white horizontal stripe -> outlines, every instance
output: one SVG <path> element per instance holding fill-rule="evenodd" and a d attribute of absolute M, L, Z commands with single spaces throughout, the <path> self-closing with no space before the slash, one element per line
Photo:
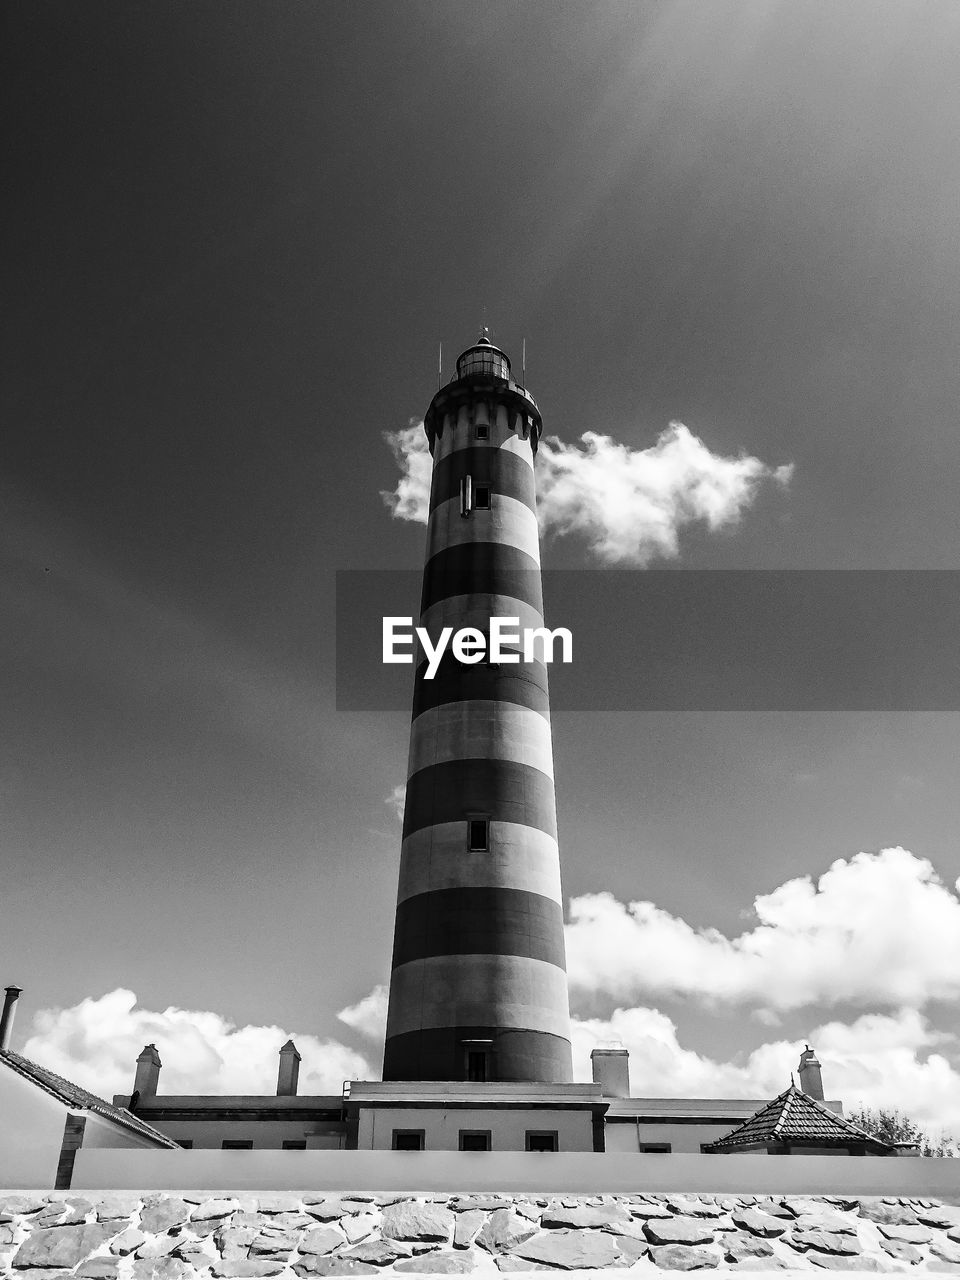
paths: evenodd
<path fill-rule="evenodd" d="M 521 457 L 532 469 L 534 464 L 532 447 L 529 438 L 524 439 L 520 429 L 510 430 L 507 424 L 507 411 L 505 406 L 498 405 L 496 415 L 496 421 L 488 426 L 488 439 L 478 439 L 476 435 L 476 422 L 470 426 L 468 419 L 467 406 L 462 406 L 455 424 L 451 423 L 449 414 L 445 418 L 442 434 L 436 442 L 434 456 L 435 466 L 444 458 L 461 449 L 475 447 L 505 448 Z"/>
<path fill-rule="evenodd" d="M 528 1029 L 570 1038 L 566 973 L 562 969 L 546 961 L 519 956 L 466 954 L 429 957 L 412 961 L 393 969 L 390 987 L 390 1003 L 386 1033 L 388 1037 L 419 1030 L 457 1026 L 480 1025 Z"/>
<path fill-rule="evenodd" d="M 430 708 L 422 713 L 412 722 L 407 777 L 430 765 L 465 759 L 488 759 L 507 760 L 531 766 L 554 778 L 552 744 L 550 724 L 539 712 L 510 702 L 478 699 L 465 699 Z"/>
<path fill-rule="evenodd" d="M 475 510 L 467 517 L 462 516 L 459 497 L 450 499 L 434 508 L 429 518 L 426 555 L 428 559 L 439 551 L 451 546 L 475 543 L 495 543 L 514 547 L 526 553 L 539 565 L 540 561 L 539 531 L 536 517 L 527 504 L 506 495 L 492 493 L 490 510 Z"/>
<path fill-rule="evenodd" d="M 511 888 L 539 894 L 562 904 L 559 850 L 556 841 L 546 833 L 525 825 L 495 820 L 490 823 L 488 852 L 468 852 L 466 822 L 449 822 L 420 829 L 406 838 L 402 845 L 398 901 L 437 889 L 487 887 Z"/>

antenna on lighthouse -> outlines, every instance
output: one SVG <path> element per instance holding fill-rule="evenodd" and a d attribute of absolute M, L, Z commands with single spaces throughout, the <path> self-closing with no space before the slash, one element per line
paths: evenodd
<path fill-rule="evenodd" d="M 442 385 L 442 339 L 439 342 L 438 367 L 438 392 Z"/>
<path fill-rule="evenodd" d="M 525 336 L 522 340 L 522 369 L 521 386 L 525 387 Z"/>

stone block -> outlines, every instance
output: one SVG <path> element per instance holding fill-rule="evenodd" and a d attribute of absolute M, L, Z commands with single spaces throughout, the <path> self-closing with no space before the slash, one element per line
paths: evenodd
<path fill-rule="evenodd" d="M 600 1206 L 587 1206 L 572 1208 L 565 1208 L 555 1204 L 542 1211 L 541 1226 L 545 1228 L 576 1228 L 603 1227 L 615 1222 L 620 1223 L 627 1223 L 631 1221 L 629 1211 L 616 1204 Z"/>
<path fill-rule="evenodd" d="M 409 1201 L 386 1207 L 383 1211 L 381 1233 L 383 1237 L 398 1240 L 432 1242 L 447 1242 L 452 1238 L 456 1223 L 456 1216 L 451 1210 L 440 1204 L 422 1204 Z"/>
<path fill-rule="evenodd" d="M 862 1251 L 858 1238 L 850 1234 L 813 1229 L 805 1230 L 793 1230 L 784 1240 L 796 1249 L 805 1252 L 809 1251 L 835 1255 L 857 1255 Z"/>
<path fill-rule="evenodd" d="M 141 1211 L 139 1225 L 142 1231 L 151 1233 L 168 1231 L 172 1227 L 184 1225 L 190 1216 L 191 1208 L 183 1199 L 175 1197 L 152 1197 L 152 1203 L 144 1202 L 144 1207 Z"/>
<path fill-rule="evenodd" d="M 712 1243 L 714 1239 L 714 1230 L 707 1220 L 682 1217 L 674 1217 L 669 1220 L 649 1220 L 644 1227 L 647 1238 L 655 1245 L 679 1244 L 694 1245 Z"/>
<path fill-rule="evenodd" d="M 920 1262 L 923 1256 L 920 1250 L 910 1243 L 895 1239 L 882 1239 L 880 1242 L 882 1250 L 893 1259 L 914 1265 Z"/>
<path fill-rule="evenodd" d="M 930 1248 L 931 1254 L 942 1261 L 954 1264 L 960 1264 L 960 1245 L 942 1237 L 931 1241 Z"/>
<path fill-rule="evenodd" d="M 370 1235 L 378 1225 L 378 1218 L 373 1214 L 358 1214 L 354 1215 L 347 1215 L 341 1218 L 339 1225 L 350 1244 L 356 1243 Z"/>
<path fill-rule="evenodd" d="M 514 1255 L 562 1269 L 603 1268 L 614 1266 L 622 1260 L 623 1256 L 615 1238 L 606 1233 L 580 1229 L 541 1232 L 510 1250 Z"/>
<path fill-rule="evenodd" d="M 650 1248 L 650 1257 L 655 1266 L 661 1269 L 686 1271 L 696 1269 L 716 1268 L 719 1264 L 719 1256 L 703 1248 L 681 1244 L 669 1244 Z"/>
<path fill-rule="evenodd" d="M 464 1249 L 474 1242 L 476 1237 L 486 1220 L 487 1214 L 481 1210 L 469 1210 L 456 1213 L 453 1244 L 457 1249 Z"/>
<path fill-rule="evenodd" d="M 732 1220 L 735 1226 L 750 1233 L 751 1235 L 766 1238 L 776 1237 L 785 1233 L 788 1228 L 788 1223 L 784 1220 L 752 1208 L 732 1211 Z"/>
<path fill-rule="evenodd" d="M 897 1240 L 907 1242 L 914 1245 L 928 1243 L 932 1240 L 933 1236 L 930 1229 L 921 1225 L 912 1226 L 906 1225 L 896 1225 L 878 1224 L 878 1230 L 883 1237 L 888 1240 Z"/>
<path fill-rule="evenodd" d="M 476 1243 L 492 1255 L 511 1251 L 514 1247 L 533 1236 L 540 1228 L 536 1224 L 506 1208 L 495 1210 L 491 1215 L 477 1236 Z"/>
<path fill-rule="evenodd" d="M 313 1227 L 304 1235 L 299 1244 L 299 1250 L 301 1254 L 323 1256 L 331 1253 L 346 1242 L 346 1238 L 342 1232 L 331 1226 Z"/>
<path fill-rule="evenodd" d="M 24 1241 L 12 1259 L 12 1265 L 14 1269 L 41 1268 L 73 1268 L 97 1249 L 114 1234 L 110 1229 L 97 1224 L 36 1228 Z"/>
<path fill-rule="evenodd" d="M 76 1269 L 74 1275 L 82 1280 L 115 1280 L 120 1260 L 116 1257 L 106 1256 L 98 1256 L 87 1260 Z"/>
<path fill-rule="evenodd" d="M 308 1260 L 303 1260 L 294 1264 L 293 1269 L 297 1277 L 320 1276 L 346 1276 L 360 1274 L 377 1274 L 378 1267 L 358 1260 L 336 1257 L 314 1257 Z"/>
<path fill-rule="evenodd" d="M 476 1255 L 471 1251 L 453 1253 L 446 1251 L 437 1251 L 418 1258 L 398 1262 L 394 1264 L 393 1271 L 433 1274 L 465 1274 L 473 1271 L 476 1266 Z"/>
<path fill-rule="evenodd" d="M 864 1198 L 859 1203 L 859 1212 L 860 1216 L 876 1223 L 888 1225 L 916 1225 L 918 1220 L 914 1211 L 906 1206 L 874 1198 Z"/>

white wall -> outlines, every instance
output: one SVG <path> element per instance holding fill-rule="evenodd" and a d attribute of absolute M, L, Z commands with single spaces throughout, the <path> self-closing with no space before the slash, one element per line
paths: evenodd
<path fill-rule="evenodd" d="M 425 1192 L 518 1191 L 546 1193 L 655 1192 L 894 1195 L 932 1197 L 960 1205 L 960 1159 L 810 1156 L 796 1157 L 697 1155 L 630 1155 L 586 1152 L 558 1154 L 363 1151 L 318 1152 L 127 1151 L 82 1149 L 77 1153 L 73 1189 L 199 1190 L 288 1189 Z"/>
<path fill-rule="evenodd" d="M 559 1151 L 593 1151 L 592 1118 L 590 1111 L 534 1109 L 529 1110 L 420 1108 L 362 1107 L 359 1113 L 358 1149 L 391 1150 L 393 1129 L 425 1129 L 425 1151 L 459 1151 L 459 1130 L 490 1130 L 492 1151 L 524 1151 L 526 1130 L 557 1130 Z"/>
<path fill-rule="evenodd" d="M 734 1123 L 711 1124 L 679 1123 L 667 1121 L 657 1123 L 641 1122 L 638 1129 L 636 1123 L 606 1123 L 605 1128 L 605 1147 L 608 1152 L 638 1153 L 640 1143 L 669 1143 L 674 1154 L 700 1154 L 701 1144 L 712 1142 L 728 1133 L 734 1127 Z"/>
<path fill-rule="evenodd" d="M 254 1149 L 281 1149 L 283 1140 L 306 1140 L 308 1149 L 338 1149 L 344 1139 L 332 1124 L 325 1133 L 310 1133 L 323 1126 L 304 1121 L 238 1120 L 215 1120 L 183 1121 L 150 1119 L 149 1123 L 174 1140 L 185 1139 L 192 1141 L 195 1149 L 220 1149 L 223 1140 L 252 1140 Z"/>
<path fill-rule="evenodd" d="M 53 1188 L 56 1174 L 68 1110 L 66 1106 L 8 1068 L 0 1064 L 0 1188 Z"/>

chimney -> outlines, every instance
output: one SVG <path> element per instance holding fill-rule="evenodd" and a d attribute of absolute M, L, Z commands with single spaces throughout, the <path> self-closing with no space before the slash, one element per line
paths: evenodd
<path fill-rule="evenodd" d="M 277 1089 L 277 1096 L 293 1096 L 297 1094 L 299 1070 L 301 1056 L 291 1038 L 282 1047 L 279 1052 L 279 1067 Z"/>
<path fill-rule="evenodd" d="M 821 1073 L 821 1065 L 817 1059 L 814 1051 L 807 1045 L 800 1058 L 798 1069 L 800 1089 L 809 1096 L 820 1101 L 824 1101 L 824 1094 Z"/>
<path fill-rule="evenodd" d="M 629 1073 L 629 1057 L 627 1048 L 594 1048 L 591 1053 L 592 1074 L 594 1083 L 599 1086 L 605 1096 L 619 1098 L 628 1098 L 630 1094 Z"/>
<path fill-rule="evenodd" d="M 9 1048 L 17 1002 L 23 990 L 16 986 L 6 986 L 5 991 L 5 997 L 2 1012 L 0 1016 L 0 1051 L 5 1051 Z"/>
<path fill-rule="evenodd" d="M 134 1097 L 138 1100 L 156 1097 L 160 1070 L 162 1063 L 155 1045 L 151 1043 L 145 1046 L 138 1057 L 134 1087 Z M 131 1099 L 131 1106 L 136 1105 Z"/>

